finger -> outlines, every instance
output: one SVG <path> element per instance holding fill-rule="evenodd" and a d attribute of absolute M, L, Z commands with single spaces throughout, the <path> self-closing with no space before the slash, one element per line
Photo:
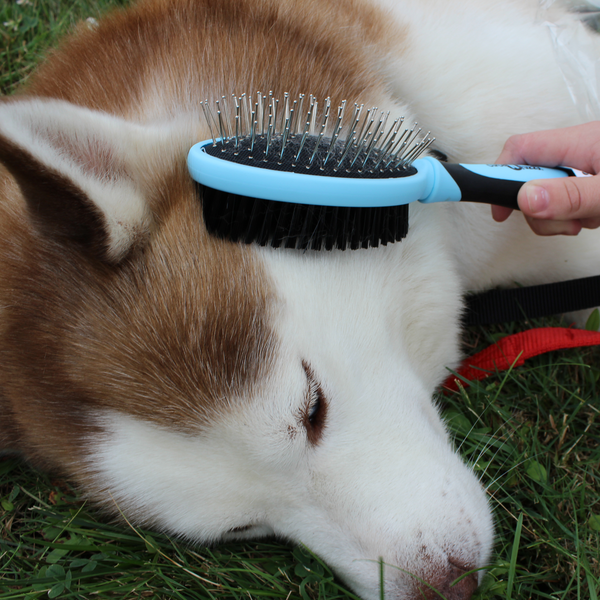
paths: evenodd
<path fill-rule="evenodd" d="M 529 217 L 526 217 L 527 222 L 534 233 L 541 236 L 567 235 L 574 236 L 580 232 L 582 228 L 581 222 L 577 220 L 567 221 L 562 221 L 540 220 Z"/>
<path fill-rule="evenodd" d="M 506 220 L 510 215 L 513 211 L 512 209 L 504 207 L 492 205 L 492 215 L 495 221 L 502 222 Z"/>
<path fill-rule="evenodd" d="M 526 161 L 523 156 L 522 147 L 524 143 L 523 139 L 525 135 L 513 135 L 506 142 L 500 155 L 496 161 L 496 164 L 526 164 Z"/>
<path fill-rule="evenodd" d="M 581 219 L 580 221 L 581 223 L 583 228 L 590 229 L 596 229 L 600 227 L 600 217 L 596 217 L 594 218 Z"/>
<path fill-rule="evenodd" d="M 600 176 L 592 177 L 568 177 L 550 180 L 538 180 L 526 183 L 519 192 L 518 199 L 519 207 L 525 215 L 538 219 L 565 220 L 583 219 L 600 217 Z"/>
<path fill-rule="evenodd" d="M 567 128 L 543 131 L 513 136 L 508 139 L 496 163 L 515 164 L 533 164 L 543 166 L 568 166 L 592 173 L 600 173 L 600 121 Z"/>

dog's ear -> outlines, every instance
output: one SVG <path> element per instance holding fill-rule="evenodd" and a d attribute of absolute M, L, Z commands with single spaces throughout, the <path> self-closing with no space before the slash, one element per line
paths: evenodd
<path fill-rule="evenodd" d="M 48 235 L 75 241 L 99 258 L 115 263 L 125 257 L 134 245 L 146 238 L 152 226 L 152 212 L 144 196 L 140 160 L 144 153 L 154 151 L 159 141 L 152 130 L 109 115 L 53 100 L 24 99 L 0 102 L 0 160 L 18 183 L 35 225 Z"/>

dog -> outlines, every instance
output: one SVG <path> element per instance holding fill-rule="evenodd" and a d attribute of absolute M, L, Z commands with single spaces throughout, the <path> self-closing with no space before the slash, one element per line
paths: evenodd
<path fill-rule="evenodd" d="M 542 283 L 596 274 L 600 256 L 599 232 L 585 231 L 575 238 L 534 236 L 518 213 L 501 225 L 491 219 L 489 207 L 449 204 L 410 206 L 410 232 L 402 242 L 359 251 L 301 251 L 236 244 L 208 235 L 201 218 L 202 196 L 186 171 L 186 155 L 191 145 L 210 136 L 199 103 L 225 94 L 272 90 L 275 95 L 305 93 L 373 106 L 434 132 L 437 148 L 455 162 L 493 162 L 510 134 L 579 123 L 544 26 L 536 17 L 537 0 L 344 0 L 143 0 L 75 33 L 49 55 L 20 92 L 0 102 L 0 269 L 0 390 L 0 451 L 18 453 L 36 466 L 65 474 L 101 509 L 199 544 L 275 535 L 307 546 L 323 558 L 356 593 L 367 600 L 380 598 L 380 558 L 386 599 L 470 598 L 479 582 L 493 545 L 493 521 L 484 488 L 456 453 L 431 395 L 462 358 L 459 345 L 464 293 L 499 286 Z M 574 18 L 556 7 L 559 18 Z"/>

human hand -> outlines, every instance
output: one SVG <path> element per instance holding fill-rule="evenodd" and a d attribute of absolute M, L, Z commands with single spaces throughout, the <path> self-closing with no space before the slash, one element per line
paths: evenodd
<path fill-rule="evenodd" d="M 498 164 L 527 164 L 552 167 L 566 166 L 590 173 L 592 177 L 568 177 L 555 179 L 531 181 L 523 185 L 518 195 L 519 206 L 531 228 L 537 235 L 577 235 L 582 228 L 594 229 L 600 227 L 600 120 L 579 126 L 512 136 L 506 143 L 497 161 Z M 493 205 L 492 214 L 496 221 L 505 221 L 511 213 L 511 209 Z"/>

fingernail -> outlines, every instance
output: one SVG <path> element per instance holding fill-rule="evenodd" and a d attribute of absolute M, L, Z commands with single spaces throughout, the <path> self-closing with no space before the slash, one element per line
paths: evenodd
<path fill-rule="evenodd" d="M 550 200 L 548 192 L 542 187 L 534 185 L 530 185 L 525 188 L 527 200 L 530 212 L 533 214 L 538 214 L 546 210 L 549 206 Z"/>

